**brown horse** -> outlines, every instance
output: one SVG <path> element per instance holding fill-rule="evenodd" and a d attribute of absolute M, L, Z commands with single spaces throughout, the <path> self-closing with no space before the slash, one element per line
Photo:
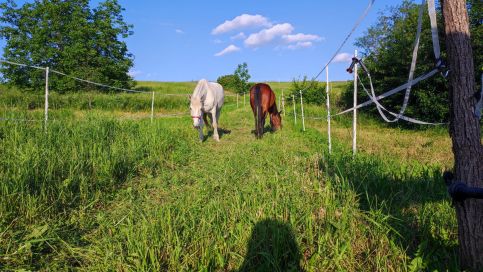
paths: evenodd
<path fill-rule="evenodd" d="M 280 129 L 282 125 L 281 114 L 282 113 L 277 110 L 275 93 L 272 90 L 268 84 L 259 83 L 250 88 L 250 102 L 255 119 L 255 134 L 258 139 L 262 138 L 265 125 L 265 121 L 267 113 L 271 114 L 270 115 L 270 123 L 273 131 Z"/>

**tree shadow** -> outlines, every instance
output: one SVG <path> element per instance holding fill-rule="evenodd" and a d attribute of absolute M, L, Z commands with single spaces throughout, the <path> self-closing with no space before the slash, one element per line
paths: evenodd
<path fill-rule="evenodd" d="M 442 221 L 446 216 L 428 214 L 426 204 L 441 203 L 448 198 L 446 188 L 441 176 L 441 169 L 436 167 L 400 165 L 383 163 L 379 160 L 366 156 L 359 156 L 353 159 L 351 155 L 335 157 L 326 160 L 322 159 L 320 164 L 323 171 L 334 178 L 341 177 L 349 181 L 352 188 L 359 196 L 359 207 L 369 213 L 380 210 L 391 216 L 387 223 L 396 233 L 391 239 L 400 244 L 406 251 L 411 258 L 420 258 L 424 263 L 426 269 L 431 271 L 435 270 L 458 269 L 457 252 L 457 244 L 450 242 L 449 238 L 443 238 L 434 230 L 439 228 L 438 224 L 450 224 Z"/>
<path fill-rule="evenodd" d="M 295 236 L 290 225 L 281 221 L 270 219 L 266 219 L 257 223 L 254 227 L 249 241 L 247 247 L 247 253 L 242 264 L 238 270 L 239 272 L 260 271 L 303 271 L 300 265 L 302 255 L 296 242 Z"/>

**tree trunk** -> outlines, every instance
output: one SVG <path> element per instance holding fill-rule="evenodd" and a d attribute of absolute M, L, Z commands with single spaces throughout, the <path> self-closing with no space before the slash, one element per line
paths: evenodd
<path fill-rule="evenodd" d="M 441 0 L 445 25 L 446 44 L 450 74 L 450 89 L 451 109 L 450 132 L 452 140 L 455 163 L 454 167 L 455 179 L 465 183 L 469 186 L 483 187 L 483 147 L 481 143 L 480 126 L 479 120 L 474 116 L 474 108 L 476 101 L 474 94 L 476 90 L 472 49 L 470 43 L 469 20 L 465 0 Z M 473 271 L 481 271 L 483 267 L 483 200 L 468 199 L 455 204 L 458 222 L 459 252 L 461 269 L 467 269 Z"/>

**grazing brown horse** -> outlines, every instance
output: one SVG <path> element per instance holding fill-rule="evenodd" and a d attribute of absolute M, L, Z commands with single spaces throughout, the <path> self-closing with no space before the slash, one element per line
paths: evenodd
<path fill-rule="evenodd" d="M 281 114 L 282 113 L 277 110 L 275 93 L 272 90 L 268 84 L 259 83 L 250 88 L 250 102 L 255 119 L 255 130 L 256 138 L 260 139 L 263 135 L 265 123 L 265 119 L 268 112 L 270 115 L 270 123 L 273 131 L 280 129 L 282 125 Z"/>

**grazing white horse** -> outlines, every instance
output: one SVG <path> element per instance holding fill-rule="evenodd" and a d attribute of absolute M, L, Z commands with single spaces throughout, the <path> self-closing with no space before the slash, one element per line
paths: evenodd
<path fill-rule="evenodd" d="M 224 91 L 222 86 L 217 83 L 209 82 L 202 78 L 198 83 L 190 97 L 190 110 L 194 128 L 198 129 L 200 142 L 204 140 L 203 131 L 203 119 L 207 124 L 206 115 L 210 118 L 213 129 L 213 136 L 216 141 L 219 141 L 218 126 L 218 122 L 220 115 L 221 109 L 224 103 Z"/>

